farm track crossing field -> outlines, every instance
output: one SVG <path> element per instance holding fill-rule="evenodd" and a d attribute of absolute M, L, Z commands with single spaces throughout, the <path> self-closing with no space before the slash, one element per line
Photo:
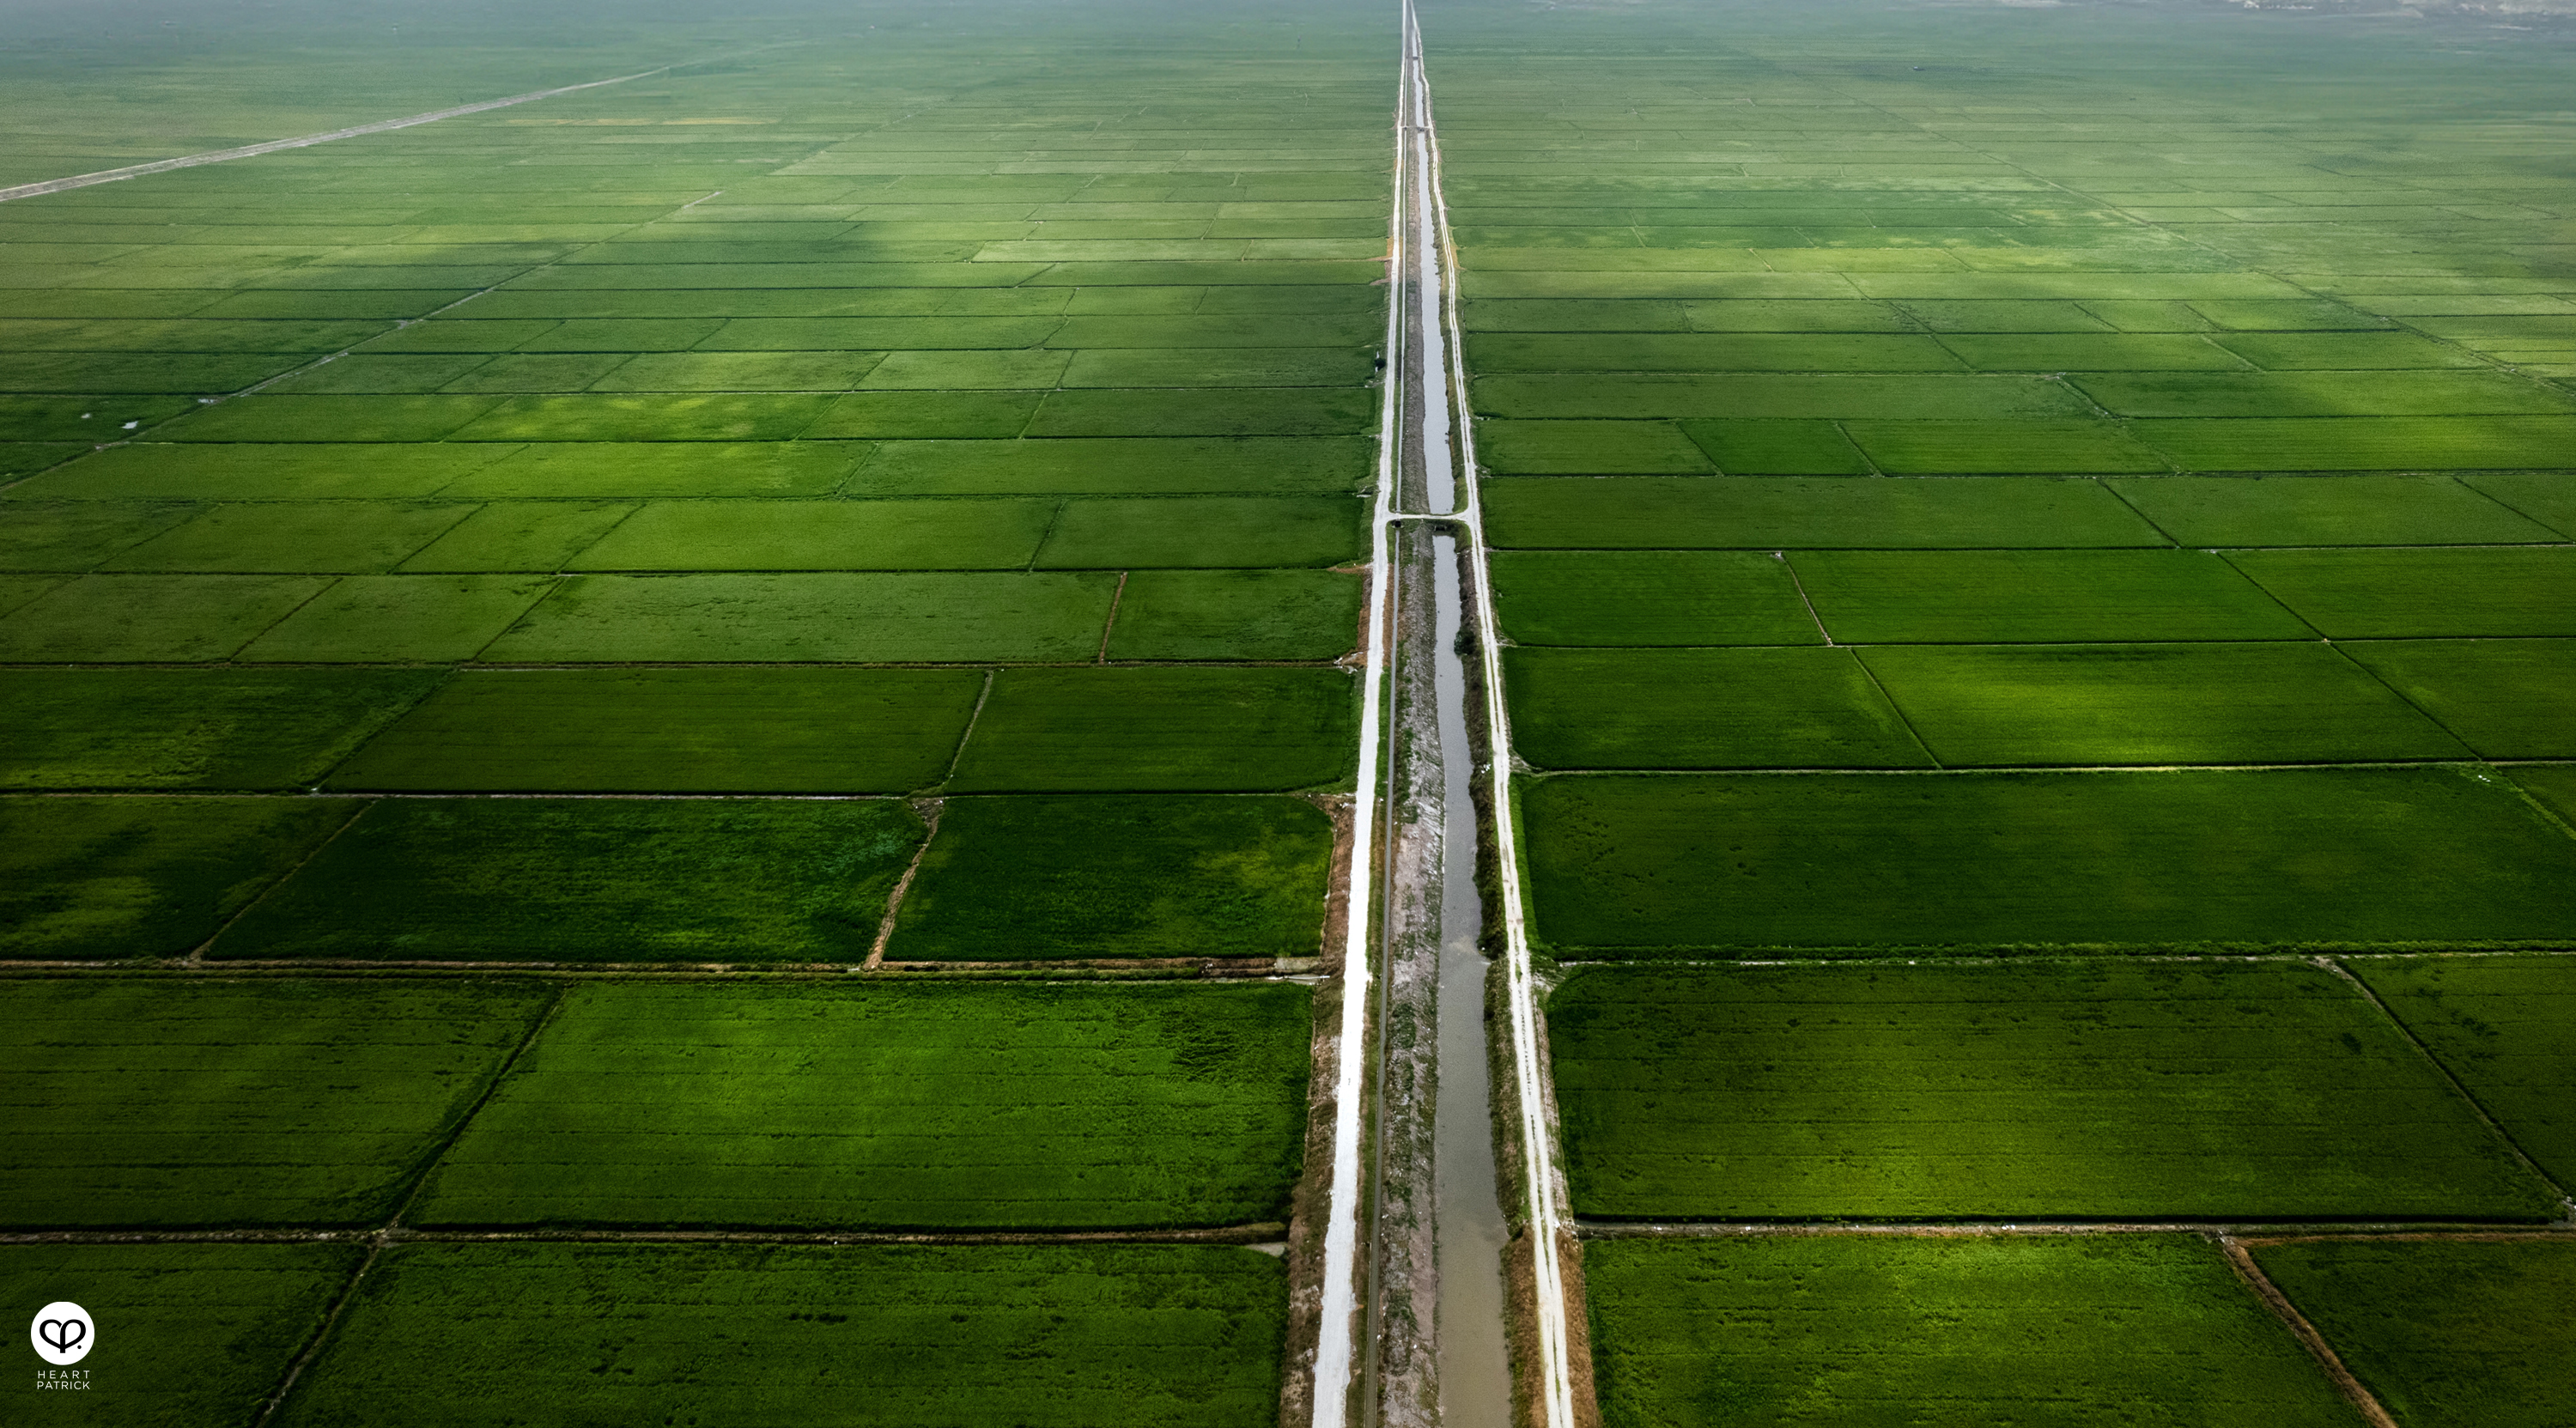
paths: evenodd
<path fill-rule="evenodd" d="M 2557 1196 L 2529 1173 L 2435 1068 L 2346 981 L 2309 965 L 2072 962 L 1821 968 L 1583 969 L 1556 992 L 1548 1008 L 1576 1211 L 1619 1219 L 2072 1219 L 2549 1218 Z"/>
<path fill-rule="evenodd" d="M 574 992 L 430 1178 L 413 1218 L 422 1225 L 577 1225 L 865 1228 L 1089 1229 L 1221 1225 L 1285 1219 L 1302 1152 L 1310 1028 L 1307 989 L 1294 986 L 944 984 L 709 989 L 689 986 L 586 986 Z"/>
<path fill-rule="evenodd" d="M 417 1423 L 492 1428 L 521 1419 L 532 1396 L 567 1414 L 602 1422 L 644 1414 L 777 1417 L 860 1426 L 929 1421 L 1074 1427 L 1106 1421 L 1184 1428 L 1255 1428 L 1275 1422 L 1284 1356 L 1286 1278 L 1281 1261 L 1245 1248 L 1184 1246 L 843 1246 L 563 1244 L 407 1244 L 386 1251 L 279 1421 L 312 1426 L 395 1414 Z M 528 1355 L 532 1341 L 558 1352 Z"/>

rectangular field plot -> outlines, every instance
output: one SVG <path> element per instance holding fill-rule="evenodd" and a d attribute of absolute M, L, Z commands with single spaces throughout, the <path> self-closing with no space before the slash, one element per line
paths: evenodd
<path fill-rule="evenodd" d="M 628 498 L 817 497 L 832 494 L 873 448 L 866 442 L 830 441 L 715 443 L 598 442 L 439 447 L 443 450 L 489 450 L 500 457 L 457 476 L 439 492 L 448 498 Z"/>
<path fill-rule="evenodd" d="M 444 672 L 417 670 L 19 668 L 0 671 L 0 786 L 24 789 L 156 788 L 279 789 L 312 781 L 437 686 Z"/>
<path fill-rule="evenodd" d="M 2227 558 L 2315 628 L 2334 640 L 2462 637 L 2576 636 L 2576 549 L 2271 550 L 2231 552 Z"/>
<path fill-rule="evenodd" d="M 2284 643 L 1989 646 L 1883 646 L 1861 650 L 1860 658 L 1936 758 L 1945 766 L 2337 763 L 2462 758 L 2466 746 L 2352 661 L 2381 646 Z"/>
<path fill-rule="evenodd" d="M 1267 1428 L 1276 1421 L 1285 1355 L 1288 1282 L 1282 1261 L 1246 1248 L 1194 1246 L 806 1246 L 555 1244 L 409 1244 L 387 1250 L 362 1283 L 348 1312 L 275 1421 L 283 1428 L 397 1419 L 431 1428 L 497 1428 L 522 1419 L 532 1400 L 570 1422 L 766 1420 L 780 1416 L 832 1424 L 988 1423 L 1005 1403 L 1012 1422 L 1048 1428 L 1115 1422 L 1146 1428 Z"/>
<path fill-rule="evenodd" d="M 1584 1264 L 1604 1421 L 1690 1428 L 1825 1423 L 2123 1423 L 2145 1428 L 2350 1428 L 2361 1421 L 2293 1337 L 2244 1286 L 2215 1247 L 2194 1236 L 1736 1237 L 1713 1240 L 1606 1240 L 1587 1245 Z"/>
<path fill-rule="evenodd" d="M 2388 471 L 2550 467 L 2563 465 L 2576 442 L 2576 416 L 2490 416 L 2474 417 L 2241 418 L 2210 420 L 2144 420 L 2131 424 L 2135 435 L 2174 459 L 2186 471 Z"/>
<path fill-rule="evenodd" d="M 864 959 L 887 909 L 888 895 L 923 837 L 921 821 L 905 804 L 891 800 L 623 799 L 505 799 L 379 801 L 219 938 L 209 955 L 228 959 L 341 958 L 447 962 L 856 962 Z"/>
<path fill-rule="evenodd" d="M 2110 482 L 2111 488 L 2186 546 L 2330 546 L 2558 543 L 2560 534 L 2446 477 L 2356 475 L 2325 477 L 2178 477 Z"/>
<path fill-rule="evenodd" d="M 113 1327 L 79 1363 L 88 1387 L 54 1395 L 30 1414 L 50 1423 L 138 1428 L 250 1428 L 365 1253 L 357 1244 L 197 1244 L 17 1244 L 0 1250 L 0 1292 L 32 1307 L 67 1300 L 83 1303 Z"/>
<path fill-rule="evenodd" d="M 1757 549 L 1807 548 L 2166 547 L 2172 542 L 2094 481 L 2036 478 L 1851 479 L 1778 477 L 1638 478 L 1617 479 L 1513 479 L 1491 482 L 1483 493 L 1489 538 L 1498 546 L 1537 549 Z"/>
<path fill-rule="evenodd" d="M 2576 640 L 2489 639 L 2449 641 L 2354 641 L 2338 647 L 2440 721 L 2483 757 L 2529 759 L 2576 757 Z"/>
<path fill-rule="evenodd" d="M 554 993 L 527 985 L 455 982 L 253 982 L 122 978 L 15 983 L 0 1026 L 0 1058 L 7 1060 L 7 1112 L 20 1144 L 0 1173 L 0 1205 L 14 1228 L 375 1224 L 392 1215 L 423 1168 L 533 1027 Z"/>
<path fill-rule="evenodd" d="M 1009 660 L 1089 660 L 1097 655 L 1117 583 L 1106 573 L 819 572 L 762 574 L 583 575 L 575 578 L 485 650 L 484 658 L 498 662 L 692 662 L 719 661 L 970 662 Z"/>
<path fill-rule="evenodd" d="M 413 1217 L 424 1225 L 566 1224 L 1070 1229 L 1284 1221 L 1302 1155 L 1310 1033 L 1309 992 L 1291 984 L 871 984 L 859 986 L 592 985 L 575 991 L 435 1172 Z"/>
<path fill-rule="evenodd" d="M 2083 963 L 1583 970 L 1557 990 L 1547 1012 L 1576 1213 L 1619 1219 L 2259 1219 L 2330 1217 L 2547 1218 L 2554 1196 L 2368 999 L 2331 972 L 2297 964 Z"/>
<path fill-rule="evenodd" d="M 36 663 L 201 662 L 222 661 L 332 584 L 330 577 L 309 575 L 161 575 L 91 574 L 64 582 L 0 617 L 0 661 Z"/>
<path fill-rule="evenodd" d="M 44 960 L 179 957 L 194 950 L 346 823 L 354 808 L 315 800 L 258 798 L 14 798 L 0 799 L 0 957 Z"/>
<path fill-rule="evenodd" d="M 1013 441 L 911 441 L 883 443 L 848 485 L 847 495 L 1203 494 L 1220 495 L 1348 495 L 1357 489 L 1371 469 L 1373 443 L 1364 437 L 1165 438 L 1153 439 L 1096 438 Z"/>
<path fill-rule="evenodd" d="M 2143 552 L 2018 550 L 1919 552 L 1812 551 L 1793 554 L 1789 561 L 1829 635 L 1845 643 L 2042 643 L 2312 639 L 2310 628 L 2222 559 L 2202 551 Z"/>
<path fill-rule="evenodd" d="M 75 573 L 91 570 L 103 561 L 190 519 L 200 508 L 172 502 L 61 502 L 11 501 L 0 507 L 7 519 L 0 523 L 0 570 Z"/>
<path fill-rule="evenodd" d="M 699 571 L 982 570 L 1019 568 L 1029 564 L 1057 511 L 1052 501 L 777 501 L 667 502 L 647 504 L 569 562 L 570 568 L 588 571 Z"/>
<path fill-rule="evenodd" d="M 1366 512 L 1361 503 L 1346 497 L 1165 497 L 1127 500 L 1074 500 L 1064 504 L 1034 564 L 1041 569 L 1093 569 L 1335 566 L 1367 557 Z"/>
<path fill-rule="evenodd" d="M 1310 668 L 1122 668 L 1000 670 L 947 788 L 959 792 L 1282 791 L 1332 784 L 1348 778 L 1356 762 L 1357 688 L 1348 671 Z"/>
<path fill-rule="evenodd" d="M 1545 778 L 1526 783 L 1520 796 L 1541 937 L 1560 948 L 1595 955 L 1662 957 L 1684 949 L 2122 945 L 2162 947 L 2561 942 L 2576 932 L 2576 842 L 2492 777 L 2459 767 L 2002 774 Z"/>
<path fill-rule="evenodd" d="M 1817 645 L 1824 639 L 1786 566 L 1772 555 L 1734 552 L 1504 551 L 1490 557 L 1494 596 L 1503 633 L 1521 645 L 1616 646 Z"/>
<path fill-rule="evenodd" d="M 2576 957 L 2536 956 L 2495 958 L 2354 959 L 2346 964 L 2473 1094 L 2522 1151 L 2563 1186 L 2576 1180 L 2576 1111 L 2565 1092 L 2576 1072 Z"/>
<path fill-rule="evenodd" d="M 904 898 L 886 954 L 889 959 L 989 961 L 1055 958 L 1311 957 L 1319 953 L 1334 832 L 1332 818 L 1304 800 L 1254 797 L 1007 797 L 948 799 L 940 814 L 936 836 Z"/>
<path fill-rule="evenodd" d="M 1332 570 L 1161 570 L 1127 575 L 1104 654 L 1114 660 L 1189 661 L 1225 660 L 1310 661 L 1338 659 L 1357 643 L 1364 586 L 1360 577 Z"/>
<path fill-rule="evenodd" d="M 905 793 L 939 782 L 955 756 L 986 680 L 981 671 L 725 667 L 659 669 L 465 671 L 340 768 L 330 783 L 335 789 L 421 791 Z"/>
<path fill-rule="evenodd" d="M 1536 766 L 1561 769 L 1927 767 L 1933 762 L 1850 650 L 1775 648 L 1637 650 L 1533 647 L 1505 650 L 1504 674 L 1511 697 L 1515 752 Z"/>
<path fill-rule="evenodd" d="M 2255 1261 L 2318 1330 L 2367 1390 L 2407 1428 L 2552 1428 L 2576 1415 L 2576 1390 L 2564 1368 L 2576 1358 L 2576 1337 L 2565 1308 L 2576 1301 L 2576 1246 L 2560 1238 L 2433 1241 L 2394 1238 L 2361 1240 L 2303 1239 L 2251 1244 Z"/>

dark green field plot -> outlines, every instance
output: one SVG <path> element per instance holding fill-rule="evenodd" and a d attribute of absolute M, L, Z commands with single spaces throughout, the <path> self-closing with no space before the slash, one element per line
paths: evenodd
<path fill-rule="evenodd" d="M 1000 672 L 947 788 L 954 792 L 1275 791 L 1317 787 L 1347 779 L 1356 761 L 1357 691 L 1350 674 L 1338 669 L 1255 668 L 1231 669 L 1007 669 Z"/>
<path fill-rule="evenodd" d="M 2576 473 L 2556 472 L 2499 472 L 2477 474 L 2463 479 L 2472 487 L 2565 535 L 2576 536 Z"/>
<path fill-rule="evenodd" d="M 433 670 L 19 668 L 0 673 L 0 786 L 31 789 L 142 788 L 279 789 L 312 781 L 433 689 L 444 676 Z"/>
<path fill-rule="evenodd" d="M 176 528 L 112 557 L 104 568 L 118 571 L 385 572 L 470 514 L 470 506 L 446 504 L 417 505 L 387 502 L 285 502 L 215 507 Z"/>
<path fill-rule="evenodd" d="M 1477 333 L 1468 338 L 1469 366 L 1478 373 L 1707 372 L 1958 372 L 1966 366 L 1932 338 L 1918 335 L 1819 335 L 1624 333 L 1617 334 Z M 2221 364 L 2234 366 L 2233 360 L 2217 353 Z"/>
<path fill-rule="evenodd" d="M 540 575 L 361 575 L 344 578 L 244 648 L 236 657 L 253 662 L 453 661 L 470 659 L 547 594 L 554 582 Z"/>
<path fill-rule="evenodd" d="M 1777 648 L 1639 650 L 1529 647 L 1506 650 L 1504 672 L 1511 695 L 1514 751 L 1536 766 L 1562 769 L 1928 767 L 1932 761 L 1861 665 L 1848 650 Z"/>
<path fill-rule="evenodd" d="M 1529 782 L 1521 795 L 1541 935 L 1556 946 L 1647 957 L 1682 948 L 1933 946 L 1969 949 L 2038 944 L 2283 946 L 2563 941 L 2576 932 L 2576 843 L 2489 774 L 2455 767 L 2019 774 L 1551 778 Z"/>
<path fill-rule="evenodd" d="M 2209 644 L 1986 646 L 1885 646 L 1862 650 L 1859 656 L 1939 762 L 1949 766 L 2317 763 L 2462 758 L 2468 748 L 2337 650 L 2365 656 L 2370 648 L 2309 643 Z"/>
<path fill-rule="evenodd" d="M 1096 657 L 1115 591 L 1115 578 L 1105 573 L 903 573 L 592 575 L 574 577 L 525 620 L 486 649 L 486 659 L 512 662 L 745 661 L 939 662 L 1009 660 L 1086 660 Z"/>
<path fill-rule="evenodd" d="M 1133 390 L 1059 390 L 1051 393 L 1024 433 L 1032 437 L 1159 437 L 1347 435 L 1371 430 L 1376 423 L 1377 394 L 1364 388 L 1196 388 Z"/>
<path fill-rule="evenodd" d="M 1056 503 L 1045 501 L 895 501 L 739 501 L 659 502 L 646 505 L 569 563 L 573 569 L 604 571 L 783 570 L 971 570 L 1019 568 L 1028 565 L 1056 512 Z"/>
<path fill-rule="evenodd" d="M 1309 803 L 1287 798 L 1006 797 L 949 799 L 941 813 L 935 839 L 904 899 L 886 956 L 900 960 L 1010 960 L 1038 958 L 1306 957 L 1318 954 L 1334 831 L 1330 817 Z"/>
<path fill-rule="evenodd" d="M 103 450 L 17 489 L 12 498 L 116 501 L 326 499 L 421 499 L 520 448 L 511 446 L 347 441 L 323 444 L 201 444 L 145 443 Z"/>
<path fill-rule="evenodd" d="M 907 805 L 892 800 L 508 799 L 397 799 L 374 803 L 315 857 L 224 932 L 209 955 L 230 959 L 337 958 L 442 961 L 649 962 L 855 962 L 864 959 L 885 913 L 889 894 L 922 837 L 922 823 Z"/>
<path fill-rule="evenodd" d="M 1356 575 L 1320 570 L 1159 570 L 1127 575 L 1105 653 L 1116 660 L 1332 660 L 1350 651 L 1356 643 L 1365 579 Z"/>
<path fill-rule="evenodd" d="M 1706 453 L 1671 422 L 1484 421 L 1476 428 L 1478 462 L 1492 475 L 1614 475 L 1711 474 L 1717 469 Z"/>
<path fill-rule="evenodd" d="M 2078 374 L 2072 381 L 2112 413 L 2133 417 L 2445 416 L 2560 413 L 2576 405 L 2576 398 L 2530 379 L 2483 371 L 2420 370 L 2165 375 L 2120 372 Z"/>
<path fill-rule="evenodd" d="M 1695 1428 L 1742 1424 L 2117 1423 L 2147 1428 L 2355 1428 L 2361 1421 L 2284 1326 L 2270 1316 L 2208 1242 L 2188 1236 L 1758 1237 L 1698 1241 L 1610 1240 L 1588 1245 L 1584 1264 L 1604 1421 Z"/>
<path fill-rule="evenodd" d="M 2393 1025 L 2345 980 L 2312 965 L 2096 963 L 1582 970 L 1553 996 L 1547 1012 L 1576 1213 L 1613 1218 L 2293 1218 L 2330 1217 L 2547 1218 L 2554 1197 Z"/>
<path fill-rule="evenodd" d="M 1076 1428 L 1110 1421 L 1161 1428 L 1265 1428 L 1277 1418 L 1288 1296 L 1282 1262 L 1246 1248 L 1189 1246 L 803 1246 L 412 1244 L 390 1249 L 370 1272 L 322 1356 L 301 1379 L 275 1422 L 287 1426 L 395 1419 L 442 1428 L 497 1428 L 522 1421 L 532 1400 L 567 1422 L 771 1419 L 850 1425 L 1019 1423 L 1035 1428 Z"/>
<path fill-rule="evenodd" d="M 1308 1068 L 1308 990 L 1285 983 L 1216 988 L 1179 984 L 877 984 L 836 988 L 595 985 L 574 991 L 428 1182 L 415 1218 L 425 1224 L 593 1224 L 1052 1228 L 1205 1225 L 1284 1220 L 1301 1157 Z"/>
<path fill-rule="evenodd" d="M 1373 444 L 1366 439 L 1261 437 L 1230 438 L 1171 437 L 1154 439 L 1095 438 L 1036 441 L 910 441 L 883 444 L 849 484 L 849 495 L 1080 494 L 1348 495 L 1370 472 Z"/>
<path fill-rule="evenodd" d="M 2354 959 L 2346 964 L 2473 1094 L 2521 1149 L 2563 1186 L 2576 1182 L 2576 1111 L 2565 1092 L 2576 1072 L 2576 957 Z"/>
<path fill-rule="evenodd" d="M 76 573 L 93 569 L 105 560 L 192 517 L 195 507 L 172 503 L 147 504 L 134 502 L 41 504 L 34 502 L 11 502 L 0 508 L 0 570 Z"/>
<path fill-rule="evenodd" d="M 98 574 L 69 579 L 0 618 L 0 661 L 37 663 L 203 662 L 222 660 L 333 583 L 327 576 L 263 575 L 136 575 Z"/>
<path fill-rule="evenodd" d="M 2436 718 L 2484 757 L 2517 759 L 2576 757 L 2576 640 L 2490 639 L 2447 641 L 2356 641 L 2338 647 Z"/>
<path fill-rule="evenodd" d="M 2185 471 L 2354 471 L 2548 467 L 2562 464 L 2576 444 L 2576 416 L 2490 416 L 2468 417 L 2249 418 L 2212 420 L 2148 420 L 2132 423 L 2132 430 L 2149 444 L 2173 457 Z"/>
<path fill-rule="evenodd" d="M 1490 568 L 1502 631 L 1519 644 L 1612 646 L 1815 645 L 1824 641 L 1785 564 L 1771 555 L 1733 552 L 1507 551 L 1492 555 Z"/>
<path fill-rule="evenodd" d="M 1470 387 L 1473 410 L 1481 417 L 1585 419 L 1683 418 L 1754 422 L 1864 418 L 1876 420 L 1957 420 L 2017 417 L 2085 417 L 2093 414 L 2089 404 L 2063 384 L 2043 378 L 2002 375 L 1973 376 L 1926 373 L 1742 373 L 1698 375 L 1627 373 L 1616 375 L 1479 376 Z"/>
<path fill-rule="evenodd" d="M 21 1144 L 0 1172 L 7 1221 L 18 1227 L 375 1224 L 392 1214 L 421 1170 L 526 1036 L 554 993 L 522 985 L 455 982 L 231 982 L 140 979 L 20 982 L 11 987 L 0 1054 L 8 1060 L 6 1107 Z"/>
<path fill-rule="evenodd" d="M 949 769 L 985 681 L 978 671 L 731 667 L 716 669 L 466 671 L 336 772 L 333 787 L 360 790 L 453 791 L 902 793 L 934 784 Z"/>
<path fill-rule="evenodd" d="M 1366 558 L 1365 509 L 1348 497 L 1166 497 L 1129 500 L 1075 500 L 1065 504 L 1035 562 L 1040 569 L 1190 567 L 1286 567 L 1331 566 Z"/>
<path fill-rule="evenodd" d="M 833 396 L 729 393 L 718 395 L 607 396 L 603 395 L 525 396 L 507 398 L 451 434 L 456 440 L 480 442 L 783 442 L 795 439 L 829 410 Z"/>
<path fill-rule="evenodd" d="M 319 801 L 251 798 L 20 798 L 0 799 L 0 957 L 43 959 L 173 957 L 192 951 L 346 822 L 353 808 Z"/>
<path fill-rule="evenodd" d="M 1020 436 L 1047 393 L 1039 391 L 974 391 L 877 391 L 847 394 L 806 433 L 811 438 L 917 439 L 1006 439 Z"/>
<path fill-rule="evenodd" d="M 2314 637 L 2306 625 L 2217 556 L 2197 551 L 2145 552 L 2015 550 L 1924 552 L 1815 551 L 1792 554 L 1790 561 L 1825 628 L 1837 641 L 1853 643 L 2038 643 L 2118 641 L 2288 640 Z"/>
<path fill-rule="evenodd" d="M 1677 478 L 1643 477 L 1613 480 L 1521 479 L 1493 482 L 1482 494 L 1489 539 L 1501 547 L 1576 549 L 1726 548 L 1767 550 L 1785 548 L 2164 547 L 2170 541 L 2094 481 L 2038 478 L 1957 478 L 1901 480 L 1771 477 Z"/>
<path fill-rule="evenodd" d="M 2228 559 L 2330 639 L 2472 637 L 2576 637 L 2576 549 L 2489 549 L 2283 550 L 2231 552 Z"/>
<path fill-rule="evenodd" d="M 87 1375 L 86 1390 L 46 1394 L 33 1414 L 48 1423 L 149 1428 L 250 1428 L 364 1254 L 355 1244 L 194 1244 L 18 1244 L 0 1251 L 0 1291 L 31 1307 L 66 1300 L 90 1305 L 107 1327 L 77 1371 Z"/>
<path fill-rule="evenodd" d="M 457 478 L 440 492 L 447 497 L 591 498 L 824 496 L 834 492 L 871 448 L 868 443 L 828 441 L 735 443 L 695 443 L 602 441 L 487 448 L 512 453 Z"/>
<path fill-rule="evenodd" d="M 2565 1307 L 2576 1300 L 2576 1245 L 2561 1240 L 2384 1240 L 2297 1240 L 2253 1245 L 2254 1257 L 2380 1403 L 2406 1428 L 2554 1428 L 2576 1416 L 2576 1391 L 2564 1369 L 2576 1356 L 2576 1336 Z"/>
<path fill-rule="evenodd" d="M 1685 423 L 1682 428 L 1717 464 L 1720 470 L 1732 475 L 1869 475 L 1869 465 L 1836 423 L 1814 420 L 1710 420 Z"/>
<path fill-rule="evenodd" d="M 1988 474 L 2068 474 L 2165 471 L 2164 460 L 2107 422 L 2023 419 L 1988 421 L 1852 421 L 1843 428 L 1881 471 L 1894 475 Z"/>
<path fill-rule="evenodd" d="M 202 442 L 436 442 L 501 404 L 503 398 L 491 395 L 261 396 L 247 397 L 203 409 L 154 432 L 164 440 Z"/>
<path fill-rule="evenodd" d="M 2443 476 L 2338 476 L 2334 477 L 2188 477 L 2112 482 L 2112 488 L 2185 546 L 2309 546 L 2552 543 L 2564 540 L 2558 533 Z"/>

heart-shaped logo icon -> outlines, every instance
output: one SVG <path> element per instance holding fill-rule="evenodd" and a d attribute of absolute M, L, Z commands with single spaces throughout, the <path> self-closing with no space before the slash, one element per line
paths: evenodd
<path fill-rule="evenodd" d="M 39 1309 L 30 1327 L 30 1340 L 37 1353 L 48 1363 L 58 1367 L 78 1363 L 95 1345 L 95 1321 L 79 1304 L 58 1300 Z"/>

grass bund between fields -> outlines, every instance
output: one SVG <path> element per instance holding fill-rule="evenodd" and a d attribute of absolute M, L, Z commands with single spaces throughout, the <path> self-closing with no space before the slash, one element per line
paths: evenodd
<path fill-rule="evenodd" d="M 2576 777 L 2565 663 L 2576 599 L 2576 253 L 2565 245 L 2566 179 L 2528 166 L 2558 140 L 2564 36 L 2521 46 L 2480 31 L 2170 7 L 1826 10 L 1650 4 L 1606 12 L 1453 5 L 1424 14 L 1460 277 L 1460 323 L 1517 769 L 1512 802 L 1537 941 L 1601 1423 L 1618 1425 L 1994 1422 L 2435 1425 L 2563 1418 L 2569 1337 L 2551 1309 L 2570 1221 L 2562 994 L 2576 977 Z"/>

